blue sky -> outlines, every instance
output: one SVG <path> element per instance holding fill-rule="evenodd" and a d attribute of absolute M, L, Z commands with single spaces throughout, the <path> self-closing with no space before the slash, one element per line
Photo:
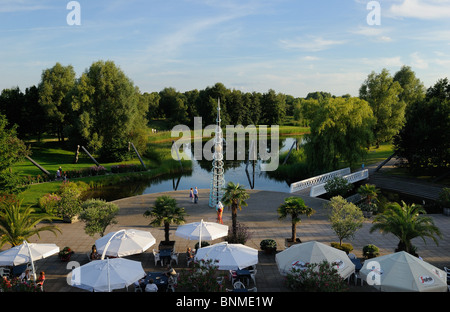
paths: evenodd
<path fill-rule="evenodd" d="M 366 17 L 374 11 L 366 6 L 371 1 L 361 0 L 153 0 L 149 1 L 137 0 L 79 0 L 81 11 L 81 25 L 68 25 L 66 19 L 71 10 L 67 9 L 68 0 L 0 0 L 0 90 L 16 86 L 23 89 L 39 83 L 42 71 L 58 62 L 64 65 L 73 65 L 78 77 L 96 60 L 113 60 L 143 92 L 161 91 L 165 87 L 172 87 L 182 92 L 194 89 L 203 89 L 220 81 L 230 89 L 264 92 L 270 89 L 302 98 L 309 92 L 324 91 L 337 95 L 350 94 L 357 97 L 359 88 L 369 73 L 387 68 L 393 76 L 404 64 L 410 66 L 427 88 L 440 79 L 450 76 L 450 0 L 379 0 L 381 25 L 369 25 Z"/>

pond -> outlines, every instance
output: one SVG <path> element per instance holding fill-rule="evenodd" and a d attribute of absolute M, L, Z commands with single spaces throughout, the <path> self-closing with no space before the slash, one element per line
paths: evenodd
<path fill-rule="evenodd" d="M 211 161 L 202 160 L 198 161 L 192 157 L 192 171 L 188 173 L 172 175 L 168 175 L 152 179 L 148 182 L 130 183 L 92 190 L 85 194 L 85 198 L 99 198 L 110 201 L 133 196 L 147 194 L 177 190 L 188 190 L 195 187 L 199 189 L 209 189 L 212 176 L 211 169 L 212 165 Z M 268 176 L 265 171 L 261 171 L 260 166 L 261 161 L 249 162 L 248 166 L 246 161 L 234 161 L 224 160 L 225 178 L 225 183 L 231 182 L 241 184 L 247 189 L 264 190 L 290 193 L 290 185 L 285 181 L 278 181 Z M 279 146 L 280 153 L 288 151 L 295 142 L 302 142 L 300 137 L 279 138 Z M 279 158 L 279 162 L 282 163 L 284 159 Z"/>

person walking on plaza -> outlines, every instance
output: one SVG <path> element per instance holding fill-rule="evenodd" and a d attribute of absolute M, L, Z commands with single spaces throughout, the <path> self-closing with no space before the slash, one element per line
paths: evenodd
<path fill-rule="evenodd" d="M 223 212 L 223 205 L 220 200 L 216 205 L 217 217 L 217 222 L 221 224 L 223 224 L 222 216 Z"/>
<path fill-rule="evenodd" d="M 191 202 L 194 203 L 194 193 L 193 188 L 190 188 L 189 198 L 190 197 L 191 198 Z"/>
<path fill-rule="evenodd" d="M 198 191 L 197 187 L 195 187 L 194 192 L 194 203 L 198 203 Z"/>

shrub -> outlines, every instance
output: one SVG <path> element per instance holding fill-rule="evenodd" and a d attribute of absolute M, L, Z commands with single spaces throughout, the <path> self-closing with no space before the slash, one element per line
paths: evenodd
<path fill-rule="evenodd" d="M 55 215 L 56 214 L 58 202 L 62 199 L 59 195 L 52 193 L 48 193 L 41 197 L 38 202 L 38 206 L 46 213 L 51 215 Z"/>
<path fill-rule="evenodd" d="M 324 186 L 330 198 L 336 196 L 344 196 L 353 189 L 353 184 L 347 181 L 345 178 L 338 176 L 334 178 L 327 181 Z"/>
<path fill-rule="evenodd" d="M 450 207 L 450 188 L 443 188 L 441 192 L 439 194 L 439 203 L 444 207 Z"/>
<path fill-rule="evenodd" d="M 202 241 L 201 244 L 202 249 L 204 247 L 206 247 L 210 245 L 210 243 L 206 241 Z M 199 244 L 198 242 L 196 243 L 194 248 L 197 250 L 199 248 Z"/>
<path fill-rule="evenodd" d="M 341 245 L 337 242 L 333 242 L 332 241 L 331 246 L 335 248 L 346 252 L 347 254 L 353 250 L 353 246 L 351 244 L 347 243 L 342 243 Z"/>
<path fill-rule="evenodd" d="M 379 248 L 376 246 L 372 244 L 370 244 L 363 247 L 363 256 L 368 259 L 376 257 L 379 255 Z"/>
<path fill-rule="evenodd" d="M 307 263 L 305 269 L 292 269 L 290 273 L 287 276 L 286 280 L 287 286 L 296 291 L 313 292 L 342 292 L 348 290 L 346 282 L 339 274 L 334 265 L 326 261 L 319 263 Z"/>
<path fill-rule="evenodd" d="M 275 251 L 277 247 L 277 244 L 275 240 L 271 239 L 265 239 L 260 242 L 260 246 L 261 250 L 271 250 Z"/>
<path fill-rule="evenodd" d="M 247 240 L 251 238 L 251 234 L 248 230 L 248 227 L 238 222 L 237 223 L 236 232 L 236 236 L 233 235 L 231 227 L 229 230 L 228 235 L 225 239 L 228 243 L 243 244 L 245 244 Z"/>
<path fill-rule="evenodd" d="M 222 277 L 227 278 L 225 271 L 218 272 L 218 266 L 216 265 L 216 261 L 214 262 L 210 259 L 205 260 L 194 261 L 193 266 L 185 270 L 181 270 L 180 275 L 178 282 L 179 286 L 182 287 L 183 291 L 204 292 L 218 292 L 225 291 L 224 283 L 217 283 L 217 277 L 224 276 Z"/>

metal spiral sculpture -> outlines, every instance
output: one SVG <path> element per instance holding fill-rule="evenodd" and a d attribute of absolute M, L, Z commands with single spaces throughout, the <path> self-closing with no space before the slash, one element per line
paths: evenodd
<path fill-rule="evenodd" d="M 225 187 L 225 183 L 223 163 L 223 137 L 221 128 L 220 109 L 220 99 L 218 99 L 218 112 L 216 122 L 217 120 L 214 142 L 213 166 L 212 170 L 213 175 L 211 181 L 209 201 L 209 207 L 215 208 L 217 204 L 221 199 L 224 193 L 223 188 Z"/>

